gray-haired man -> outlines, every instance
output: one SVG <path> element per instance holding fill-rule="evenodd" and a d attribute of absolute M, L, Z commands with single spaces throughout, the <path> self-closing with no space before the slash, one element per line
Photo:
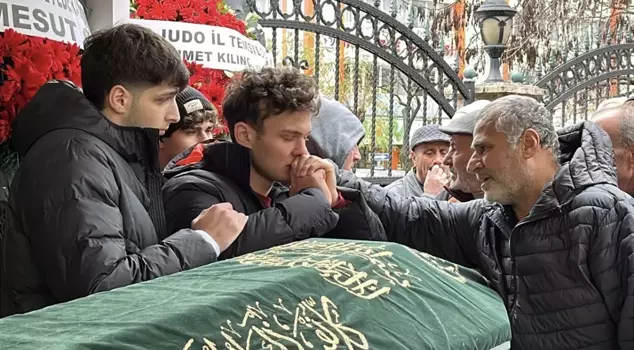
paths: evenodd
<path fill-rule="evenodd" d="M 469 161 L 473 153 L 471 146 L 475 126 L 481 115 L 480 111 L 491 102 L 483 99 L 472 103 L 457 110 L 449 125 L 441 126 L 439 130 L 450 136 L 450 145 L 449 150 L 444 159 L 443 164 L 449 168 L 451 175 L 450 181 L 436 197 L 439 200 L 448 200 L 454 202 L 464 202 L 472 200 L 476 198 L 482 198 L 481 182 L 476 175 L 468 172 L 467 167 Z"/>
<path fill-rule="evenodd" d="M 592 122 L 581 123 L 555 132 L 550 112 L 535 100 L 520 96 L 508 96 L 496 100 L 485 106 L 474 130 L 473 154 L 467 167 L 483 183 L 481 187 L 488 202 L 480 200 L 454 204 L 422 197 L 403 198 L 386 194 L 385 189 L 356 178 L 349 172 L 339 172 L 338 185 L 359 189 L 372 208 L 380 217 L 389 240 L 477 269 L 487 278 L 506 304 L 512 329 L 512 346 L 513 350 L 536 349 L 592 349 L 613 350 L 634 348 L 634 200 L 618 188 L 610 144 L 604 132 Z"/>
<path fill-rule="evenodd" d="M 598 111 L 592 116 L 592 120 L 600 126 L 609 136 L 612 142 L 614 157 L 617 173 L 618 187 L 632 196 L 634 196 L 634 106 L 623 105 Z"/>

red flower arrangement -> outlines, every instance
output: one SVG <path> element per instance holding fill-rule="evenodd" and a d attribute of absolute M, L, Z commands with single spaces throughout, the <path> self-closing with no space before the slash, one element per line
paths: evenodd
<path fill-rule="evenodd" d="M 0 32 L 0 144 L 4 143 L 11 135 L 11 123 L 18 113 L 35 94 L 38 89 L 48 80 L 57 79 L 69 80 L 81 87 L 80 62 L 80 47 L 75 44 L 64 43 L 44 38 L 24 35 L 11 29 Z M 133 10 L 132 17 L 142 19 L 176 21 L 225 27 L 233 29 L 246 36 L 246 24 L 237 18 L 222 0 L 136 0 L 131 2 Z M 208 69 L 194 62 L 186 62 L 191 74 L 190 84 L 202 92 L 216 107 L 221 121 L 222 117 L 221 103 L 224 97 L 224 89 L 230 78 L 229 74 L 221 70 Z M 225 134 L 228 130 L 223 122 L 215 131 L 216 134 Z"/>
<path fill-rule="evenodd" d="M 131 0 L 132 10 L 132 18 L 152 20 L 175 21 L 224 27 L 233 29 L 246 36 L 246 23 L 237 18 L 222 0 Z M 213 133 L 217 135 L 226 134 L 228 130 L 222 118 L 221 104 L 224 97 L 225 87 L 230 80 L 230 76 L 225 71 L 206 68 L 194 62 L 186 62 L 191 75 L 190 85 L 203 93 L 217 109 L 219 117 L 220 125 Z"/>
<path fill-rule="evenodd" d="M 17 114 L 35 94 L 38 89 L 47 81 L 53 79 L 59 79 L 70 80 L 81 87 L 80 64 L 80 47 L 75 44 L 64 43 L 44 38 L 24 35 L 11 29 L 0 32 L 0 144 L 4 143 L 10 136 L 11 132 L 10 125 Z"/>

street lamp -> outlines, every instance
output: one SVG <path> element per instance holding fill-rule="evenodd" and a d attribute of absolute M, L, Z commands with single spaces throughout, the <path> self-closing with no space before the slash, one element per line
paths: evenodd
<path fill-rule="evenodd" d="M 503 81 L 500 71 L 500 58 L 505 49 L 511 33 L 513 25 L 513 18 L 518 11 L 508 5 L 505 0 L 485 0 L 475 13 L 476 18 L 479 23 L 482 38 L 485 45 L 484 48 L 491 59 L 489 73 L 486 82 L 499 82 Z"/>

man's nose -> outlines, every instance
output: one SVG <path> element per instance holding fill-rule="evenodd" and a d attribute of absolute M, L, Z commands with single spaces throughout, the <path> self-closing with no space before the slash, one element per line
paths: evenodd
<path fill-rule="evenodd" d="M 452 167 L 453 165 L 453 159 L 452 157 L 453 151 L 449 151 L 444 157 L 442 164 L 449 167 Z"/>
<path fill-rule="evenodd" d="M 297 144 L 293 150 L 292 154 L 295 158 L 296 157 L 304 155 L 308 155 L 309 153 L 306 146 L 306 140 L 304 139 L 300 139 Z"/>
<path fill-rule="evenodd" d="M 441 153 L 437 153 L 433 161 L 433 165 L 441 165 L 443 163 L 444 159 L 443 155 Z"/>
<path fill-rule="evenodd" d="M 359 150 L 358 146 L 355 146 L 353 149 L 353 161 L 356 162 L 360 160 L 361 158 L 360 150 Z"/>
<path fill-rule="evenodd" d="M 180 115 L 177 104 L 175 98 L 170 105 L 170 107 L 167 113 L 166 121 L 170 123 L 171 124 L 178 123 L 180 120 Z"/>
<path fill-rule="evenodd" d="M 481 161 L 481 158 L 474 153 L 471 157 L 467 165 L 467 172 L 471 174 L 476 174 L 477 171 L 483 167 L 483 165 Z"/>
<path fill-rule="evenodd" d="M 200 142 L 205 141 L 213 137 L 212 136 L 212 135 L 204 131 L 200 131 L 199 133 L 198 131 L 196 138 L 197 138 L 197 142 Z"/>

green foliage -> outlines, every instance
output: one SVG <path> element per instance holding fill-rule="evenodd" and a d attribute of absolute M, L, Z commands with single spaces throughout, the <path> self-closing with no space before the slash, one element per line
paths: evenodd
<path fill-rule="evenodd" d="M 387 118 L 376 118 L 375 127 L 375 152 L 388 153 L 391 151 L 389 147 L 390 146 L 389 119 Z M 366 132 L 366 136 L 363 140 L 360 146 L 368 151 L 372 151 L 372 138 L 371 131 L 372 123 L 371 118 L 367 118 L 363 123 Z M 398 124 L 396 120 L 392 120 L 392 145 L 399 143 L 403 136 L 403 130 Z"/>

